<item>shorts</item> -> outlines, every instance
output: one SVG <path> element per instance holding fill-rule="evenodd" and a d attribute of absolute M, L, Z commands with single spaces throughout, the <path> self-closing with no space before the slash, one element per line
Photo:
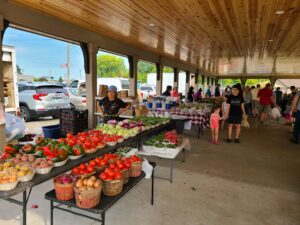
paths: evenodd
<path fill-rule="evenodd" d="M 261 105 L 260 103 L 260 107 L 259 112 L 262 113 L 269 113 L 271 110 L 271 105 Z"/>
<path fill-rule="evenodd" d="M 242 116 L 230 116 L 229 114 L 228 120 L 227 120 L 229 124 L 241 124 L 242 118 Z"/>
<path fill-rule="evenodd" d="M 260 108 L 260 106 L 259 101 L 253 100 L 252 105 L 252 109 L 256 109 L 259 110 Z"/>

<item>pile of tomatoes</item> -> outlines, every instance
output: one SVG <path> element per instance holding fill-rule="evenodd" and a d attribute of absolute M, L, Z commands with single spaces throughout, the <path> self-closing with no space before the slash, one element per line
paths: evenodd
<path fill-rule="evenodd" d="M 173 144 L 178 144 L 178 136 L 176 132 L 177 131 L 168 131 L 170 132 L 166 132 L 164 137 L 166 137 L 164 138 Z"/>
<path fill-rule="evenodd" d="M 80 175 L 84 175 L 91 174 L 95 172 L 95 166 L 83 164 L 81 164 L 77 167 L 74 167 L 72 170 L 72 174 L 77 176 Z"/>

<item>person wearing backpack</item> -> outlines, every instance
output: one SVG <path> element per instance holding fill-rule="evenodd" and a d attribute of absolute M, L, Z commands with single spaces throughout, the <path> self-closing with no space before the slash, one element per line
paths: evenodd
<path fill-rule="evenodd" d="M 300 96 L 300 91 L 298 91 L 295 95 L 292 102 L 291 111 L 291 115 L 293 114 L 295 118 L 295 120 L 293 132 L 293 137 L 290 141 L 293 143 L 297 144 L 299 140 L 300 128 L 300 100 L 299 102 Z"/>

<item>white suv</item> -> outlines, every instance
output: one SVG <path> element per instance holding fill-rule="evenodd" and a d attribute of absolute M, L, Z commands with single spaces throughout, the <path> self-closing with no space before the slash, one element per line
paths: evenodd
<path fill-rule="evenodd" d="M 18 85 L 19 96 L 20 112 L 21 116 L 25 121 L 29 121 L 41 117 L 51 116 L 54 118 L 59 118 L 59 108 L 70 108 L 70 103 L 69 99 L 68 94 L 64 92 L 63 86 L 55 84 L 43 82 L 23 82 L 25 83 L 20 82 Z"/>
<path fill-rule="evenodd" d="M 150 96 L 154 96 L 156 95 L 156 91 L 154 87 L 150 85 L 142 84 L 139 89 L 140 89 L 140 93 L 142 98 L 145 99 Z"/>

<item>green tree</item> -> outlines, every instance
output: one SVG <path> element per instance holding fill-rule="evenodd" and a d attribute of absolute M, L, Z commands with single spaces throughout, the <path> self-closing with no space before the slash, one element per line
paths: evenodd
<path fill-rule="evenodd" d="M 173 73 L 174 71 L 174 69 L 170 67 L 165 67 L 167 66 L 163 67 L 163 73 Z"/>
<path fill-rule="evenodd" d="M 97 71 L 98 77 L 129 77 L 129 72 L 125 65 L 124 60 L 124 59 L 117 56 L 111 55 L 98 55 L 97 58 Z"/>
<path fill-rule="evenodd" d="M 154 73 L 156 72 L 156 68 L 155 64 L 151 63 L 148 63 L 143 61 L 139 61 L 138 64 L 137 68 L 138 74 L 138 81 L 139 79 L 142 83 L 146 83 L 147 81 L 147 74 L 150 73 Z"/>
<path fill-rule="evenodd" d="M 18 64 L 17 66 L 17 74 L 23 74 L 23 68 L 22 70 Z"/>
<path fill-rule="evenodd" d="M 63 80 L 61 76 L 60 75 L 58 82 L 61 83 L 63 82 Z"/>

